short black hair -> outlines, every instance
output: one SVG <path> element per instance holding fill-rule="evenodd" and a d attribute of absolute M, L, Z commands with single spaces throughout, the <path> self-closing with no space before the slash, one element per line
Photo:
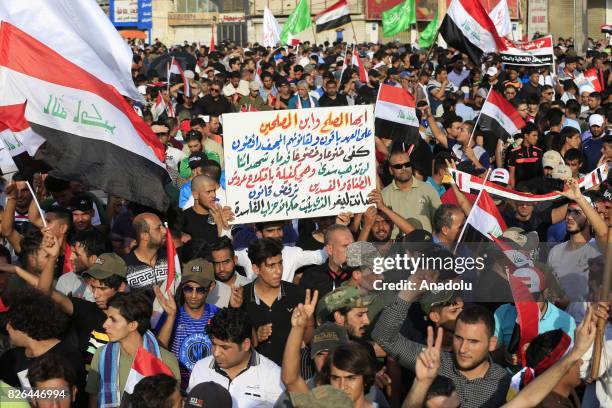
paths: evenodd
<path fill-rule="evenodd" d="M 61 179 L 51 176 L 47 176 L 44 181 L 44 183 L 46 190 L 52 193 L 57 193 L 62 192 L 70 188 L 70 182 L 66 180 Z"/>
<path fill-rule="evenodd" d="M 53 205 L 45 212 L 49 214 L 54 214 L 57 219 L 62 223 L 70 228 L 72 225 L 72 212 L 67 209 L 63 207 L 57 205 Z"/>
<path fill-rule="evenodd" d="M 130 399 L 131 406 L 135 408 L 171 408 L 171 402 L 169 399 L 173 393 L 177 390 L 178 383 L 176 379 L 166 374 L 157 374 L 157 375 L 146 377 L 139 381 L 134 388 L 133 393 Z"/>
<path fill-rule="evenodd" d="M 542 360 L 554 350 L 561 340 L 563 336 L 563 331 L 560 329 L 556 329 L 540 334 L 531 341 L 526 351 L 526 361 L 528 366 L 533 368 Z"/>
<path fill-rule="evenodd" d="M 493 335 L 495 328 L 495 322 L 492 314 L 490 310 L 481 305 L 475 305 L 465 309 L 457 316 L 457 321 L 461 321 L 468 324 L 472 324 L 483 323 L 486 328 L 488 337 L 491 337 Z"/>
<path fill-rule="evenodd" d="M 561 124 L 562 122 L 563 117 L 563 113 L 560 109 L 556 108 L 553 108 L 548 111 L 547 116 L 549 123 L 550 126 L 557 126 Z"/>
<path fill-rule="evenodd" d="M 14 173 L 12 177 L 12 181 L 26 181 L 30 183 L 31 185 L 33 182 L 33 177 L 31 174 L 27 174 L 24 172 L 19 171 L 15 173 Z"/>
<path fill-rule="evenodd" d="M 121 285 L 125 283 L 126 284 L 128 283 L 127 282 L 126 278 L 116 275 L 112 275 L 107 278 L 101 280 L 99 281 L 107 287 L 112 289 L 116 291 L 118 291 Z"/>
<path fill-rule="evenodd" d="M 269 258 L 277 256 L 282 254 L 283 245 L 275 240 L 267 238 L 261 238 L 263 239 L 256 240 L 250 243 L 248 249 L 248 256 L 253 265 L 257 265 L 258 266 L 264 263 Z"/>
<path fill-rule="evenodd" d="M 349 343 L 338 346 L 329 355 L 321 371 L 321 378 L 326 384 L 330 384 L 331 374 L 331 366 L 350 373 L 363 376 L 364 395 L 368 393 L 375 380 L 376 370 L 376 362 L 373 357 L 363 345 L 355 342 L 349 342 Z"/>
<path fill-rule="evenodd" d="M 107 248 L 106 240 L 103 234 L 94 228 L 89 230 L 77 231 L 75 234 L 71 236 L 69 240 L 69 244 L 74 246 L 78 243 L 84 249 L 87 256 L 91 256 L 95 255 L 98 256 L 103 253 L 108 252 L 109 248 Z"/>
<path fill-rule="evenodd" d="M 205 120 L 199 117 L 196 117 L 190 121 L 190 127 L 198 126 L 203 127 L 207 124 L 206 123 Z"/>
<path fill-rule="evenodd" d="M 213 337 L 222 341 L 228 341 L 232 343 L 240 344 L 246 339 L 251 337 L 252 333 L 252 323 L 248 314 L 243 309 L 229 308 L 225 308 L 218 311 L 211 320 L 206 327 L 206 332 L 211 338 Z"/>
<path fill-rule="evenodd" d="M 444 376 L 438 375 L 434 380 L 427 392 L 426 396 L 425 401 L 438 396 L 442 396 L 449 397 L 452 393 L 456 391 L 456 387 L 453 381 L 449 378 Z"/>
<path fill-rule="evenodd" d="M 29 228 L 26 232 L 21 239 L 21 244 L 20 242 L 21 250 L 19 256 L 22 263 L 27 266 L 27 258 L 31 255 L 35 256 L 38 252 L 41 246 L 43 238 L 41 231 L 35 228 Z"/>
<path fill-rule="evenodd" d="M 453 123 L 459 122 L 462 123 L 463 119 L 459 116 L 453 113 L 450 113 L 444 117 L 443 122 L 444 128 L 447 129 L 452 127 Z"/>
<path fill-rule="evenodd" d="M 573 148 L 566 150 L 566 152 L 563 158 L 565 162 L 571 161 L 574 160 L 579 160 L 582 164 L 583 160 L 583 156 L 582 153 L 579 149 Z"/>
<path fill-rule="evenodd" d="M 28 379 L 33 388 L 37 388 L 37 384 L 53 379 L 64 379 L 68 384 L 71 392 L 74 385 L 75 387 L 77 381 L 76 374 L 71 364 L 66 357 L 56 352 L 49 352 L 34 360 L 27 372 Z"/>
<path fill-rule="evenodd" d="M 463 211 L 457 205 L 447 204 L 442 204 L 436 210 L 433 217 L 432 223 L 433 231 L 436 233 L 440 233 L 443 227 L 451 228 L 453 221 L 452 217 L 453 213 Z"/>
<path fill-rule="evenodd" d="M 187 132 L 186 137 L 187 142 L 195 140 L 200 141 L 201 141 L 202 137 L 202 135 L 199 131 L 195 130 L 191 130 Z"/>
<path fill-rule="evenodd" d="M 60 338 L 65 331 L 69 321 L 68 317 L 51 298 L 35 288 L 22 288 L 15 292 L 11 306 L 7 314 L 7 321 L 13 329 L 23 332 L 29 337 L 35 340 L 44 340 Z"/>
<path fill-rule="evenodd" d="M 112 307 L 118 309 L 122 317 L 126 319 L 128 323 L 135 321 L 138 323 L 138 331 L 142 336 L 150 327 L 150 321 L 152 313 L 152 305 L 151 303 L 144 293 L 128 293 L 118 292 L 109 299 L 107 304 L 108 308 Z"/>
<path fill-rule="evenodd" d="M 219 251 L 221 250 L 228 249 L 232 258 L 235 254 L 235 251 L 232 242 L 230 238 L 223 236 L 216 240 L 210 245 L 210 249 L 211 253 L 215 251 Z"/>
<path fill-rule="evenodd" d="M 275 226 L 279 225 L 283 226 L 287 223 L 286 222 L 285 220 L 275 220 L 277 221 L 262 222 L 256 223 L 255 226 L 256 230 L 261 231 L 271 226 Z"/>
<path fill-rule="evenodd" d="M 200 165 L 201 173 L 208 176 L 214 180 L 218 183 L 220 183 L 220 179 L 222 171 L 220 164 L 215 160 L 207 159 L 202 161 Z"/>

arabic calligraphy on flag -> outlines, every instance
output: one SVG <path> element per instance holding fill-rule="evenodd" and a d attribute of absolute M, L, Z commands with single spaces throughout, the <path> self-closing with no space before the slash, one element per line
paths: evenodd
<path fill-rule="evenodd" d="M 289 110 L 278 112 L 235 113 L 223 115 L 227 203 L 234 211 L 236 224 L 287 219 L 336 215 L 342 212 L 363 212 L 369 206 L 367 196 L 376 186 L 374 143 L 374 117 L 371 105 L 360 106 Z"/>

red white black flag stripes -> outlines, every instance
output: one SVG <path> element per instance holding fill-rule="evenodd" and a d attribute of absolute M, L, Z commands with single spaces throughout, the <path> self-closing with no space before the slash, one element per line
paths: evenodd
<path fill-rule="evenodd" d="M 525 123 L 514 106 L 495 90 L 491 90 L 481 110 L 480 117 L 478 122 L 481 129 L 489 131 L 505 140 L 519 132 L 525 125 Z"/>
<path fill-rule="evenodd" d="M 368 82 L 368 75 L 366 70 L 361 59 L 358 54 L 356 49 L 353 46 L 352 56 L 352 60 L 351 62 L 354 68 L 356 67 L 357 71 L 359 75 L 359 81 L 363 84 L 367 84 Z"/>
<path fill-rule="evenodd" d="M 498 34 L 494 24 L 479 0 L 453 0 L 448 9 L 445 17 L 440 27 L 439 32 L 442 36 L 449 46 L 453 47 L 468 55 L 473 62 L 479 64 L 483 53 L 490 53 L 505 50 L 505 47 Z"/>
<path fill-rule="evenodd" d="M 190 97 L 191 95 L 191 89 L 189 79 L 185 75 L 179 61 L 172 57 L 171 63 L 168 70 L 168 76 L 167 80 L 170 85 L 171 81 L 171 76 L 174 75 L 180 76 L 181 80 L 183 84 L 183 92 L 185 96 Z"/>
<path fill-rule="evenodd" d="M 390 85 L 382 84 L 379 89 L 378 95 L 375 108 L 375 117 L 418 128 L 419 124 L 416 114 L 416 103 L 414 98 L 409 92 L 402 88 L 398 88 Z"/>
<path fill-rule="evenodd" d="M 335 29 L 351 22 L 349 7 L 347 0 L 340 0 L 317 15 L 315 16 L 316 30 L 317 33 L 328 30 Z"/>
<path fill-rule="evenodd" d="M 42 160 L 54 169 L 52 174 L 61 178 L 78 180 L 90 186 L 99 188 L 132 201 L 163 210 L 170 203 L 163 186 L 170 180 L 163 164 L 164 148 L 150 129 L 114 87 L 102 81 L 90 72 L 64 58 L 62 49 L 52 49 L 11 24 L 2 21 L 0 34 L 0 106 L 21 104 L 28 100 L 25 116 L 34 132 L 47 140 L 37 152 L 35 158 Z"/>
<path fill-rule="evenodd" d="M 131 368 L 127 378 L 124 391 L 132 395 L 134 388 L 143 378 L 160 374 L 165 374 L 169 376 L 174 377 L 172 372 L 162 360 L 147 350 L 143 347 L 139 347 L 137 351 Z"/>

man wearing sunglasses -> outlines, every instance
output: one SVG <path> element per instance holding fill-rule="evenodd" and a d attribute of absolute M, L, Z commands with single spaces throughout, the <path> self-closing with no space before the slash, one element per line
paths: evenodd
<path fill-rule="evenodd" d="M 205 329 L 207 324 L 219 310 L 217 306 L 206 303 L 208 295 L 215 286 L 215 280 L 214 269 L 211 263 L 198 257 L 185 264 L 183 268 L 184 272 L 179 289 L 177 291 L 178 308 L 173 297 L 165 298 L 158 287 L 156 291 L 156 297 L 164 309 L 165 313 L 165 319 L 158 333 L 158 339 L 161 344 L 169 349 L 177 358 L 181 375 L 181 385 L 183 389 L 187 387 L 190 375 L 196 362 L 211 354 L 212 343 Z"/>
<path fill-rule="evenodd" d="M 423 228 L 431 233 L 432 227 L 431 221 L 436 209 L 440 206 L 441 202 L 438 194 L 429 183 L 422 182 L 413 177 L 411 158 L 408 152 L 401 149 L 392 151 L 389 157 L 389 170 L 393 178 L 392 183 L 386 187 L 380 192 L 377 190 L 373 191 L 370 195 L 371 202 L 375 203 L 380 208 L 382 204 L 405 218 L 414 218 L 421 222 Z M 392 235 L 394 237 L 398 234 L 399 228 L 395 226 Z"/>
<path fill-rule="evenodd" d="M 223 83 L 218 80 L 212 82 L 210 89 L 210 94 L 204 96 L 195 103 L 202 115 L 212 115 L 219 116 L 224 113 L 230 113 L 234 111 L 232 103 L 230 102 L 228 98 L 221 94 Z"/>

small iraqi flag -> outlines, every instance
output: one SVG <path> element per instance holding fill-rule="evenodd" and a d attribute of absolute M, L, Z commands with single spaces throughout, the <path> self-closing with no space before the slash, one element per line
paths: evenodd
<path fill-rule="evenodd" d="M 375 116 L 378 118 L 418 128 L 419 124 L 416 114 L 416 105 L 414 97 L 410 93 L 404 89 L 395 87 L 390 85 L 381 84 L 375 108 Z"/>
<path fill-rule="evenodd" d="M 174 378 L 174 376 L 171 370 L 165 365 L 163 361 L 144 349 L 142 346 L 137 351 L 135 358 L 127 378 L 124 391 L 132 395 L 134 388 L 143 378 L 160 374 L 166 374 Z"/>
<path fill-rule="evenodd" d="M 316 31 L 317 33 L 328 30 L 335 29 L 351 22 L 349 7 L 347 0 L 340 0 L 315 16 Z"/>
<path fill-rule="evenodd" d="M 368 82 L 368 75 L 366 70 L 361 59 L 358 54 L 356 49 L 354 47 L 352 54 L 352 59 L 351 64 L 352 62 L 353 67 L 356 67 L 359 75 L 359 81 L 363 84 L 367 84 Z"/>
<path fill-rule="evenodd" d="M 480 128 L 487 131 L 491 131 L 493 134 L 502 136 L 502 140 L 506 140 L 520 131 L 526 124 L 512 104 L 495 90 L 491 90 L 486 101 L 482 108 L 479 124 Z"/>

